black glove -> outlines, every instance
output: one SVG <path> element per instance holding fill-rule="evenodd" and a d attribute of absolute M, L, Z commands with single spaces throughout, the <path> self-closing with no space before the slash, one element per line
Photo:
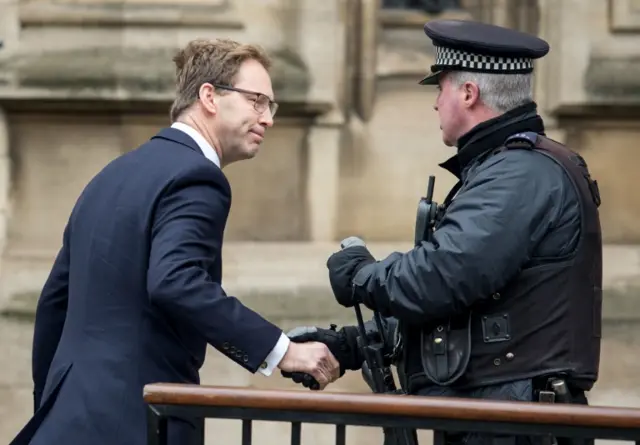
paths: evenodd
<path fill-rule="evenodd" d="M 292 342 L 302 343 L 314 341 L 324 343 L 329 349 L 340 365 L 340 376 L 343 376 L 346 370 L 357 370 L 361 368 L 364 358 L 357 344 L 358 331 L 356 327 L 352 326 L 346 326 L 336 331 L 336 325 L 331 325 L 331 329 L 324 329 L 311 326 L 297 327 L 286 334 Z M 282 376 L 286 378 L 290 378 L 296 383 L 300 383 L 304 386 L 311 389 L 317 389 L 318 385 L 314 378 L 311 375 L 299 372 L 291 372 L 281 371 Z"/>
<path fill-rule="evenodd" d="M 362 301 L 354 301 L 352 282 L 353 278 L 362 267 L 377 262 L 365 246 L 354 246 L 348 247 L 330 256 L 327 262 L 327 267 L 329 270 L 329 278 L 331 287 L 335 298 L 340 305 L 347 307 L 351 307 L 358 303 Z"/>

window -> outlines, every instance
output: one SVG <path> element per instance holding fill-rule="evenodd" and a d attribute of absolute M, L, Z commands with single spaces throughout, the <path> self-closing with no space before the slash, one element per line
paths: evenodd
<path fill-rule="evenodd" d="M 382 0 L 382 7 L 386 9 L 404 9 L 419 10 L 431 14 L 436 14 L 444 12 L 448 10 L 457 9 L 461 8 L 460 0 Z"/>

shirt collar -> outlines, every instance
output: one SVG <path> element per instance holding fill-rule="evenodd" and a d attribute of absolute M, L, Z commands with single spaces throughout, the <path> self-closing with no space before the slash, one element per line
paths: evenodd
<path fill-rule="evenodd" d="M 192 127 L 186 124 L 179 122 L 175 122 L 170 126 L 173 128 L 182 131 L 192 138 L 196 142 L 198 146 L 201 150 L 205 157 L 219 167 L 220 167 L 220 160 L 218 155 L 214 148 L 210 145 L 198 131 Z"/>

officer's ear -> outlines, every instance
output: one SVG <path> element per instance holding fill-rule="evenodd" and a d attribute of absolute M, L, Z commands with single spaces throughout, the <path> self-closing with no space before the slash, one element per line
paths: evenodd
<path fill-rule="evenodd" d="M 480 96 L 480 92 L 477 84 L 473 82 L 467 81 L 462 86 L 463 99 L 464 103 L 467 108 L 471 108 L 479 102 Z"/>

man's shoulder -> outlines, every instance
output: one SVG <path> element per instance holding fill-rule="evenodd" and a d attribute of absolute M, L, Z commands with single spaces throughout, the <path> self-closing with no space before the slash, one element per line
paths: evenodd
<path fill-rule="evenodd" d="M 529 199 L 532 206 L 541 207 L 547 207 L 554 211 L 572 209 L 578 200 L 578 196 L 570 177 L 560 162 L 537 149 L 517 148 L 497 152 L 478 165 L 475 174 L 479 183 L 489 179 L 499 180 L 507 188 L 521 191 L 523 199 Z"/>
<path fill-rule="evenodd" d="M 217 190 L 224 196 L 231 197 L 231 190 L 228 180 L 219 168 L 201 154 L 190 148 L 164 139 L 152 138 L 139 146 L 119 156 L 111 161 L 91 179 L 79 196 L 78 201 L 86 201 L 86 198 L 102 200 L 106 199 L 142 205 L 153 203 L 168 193 L 195 185 L 204 185 Z"/>
<path fill-rule="evenodd" d="M 528 180 L 541 183 L 557 184 L 557 182 L 562 180 L 566 175 L 560 162 L 540 150 L 533 148 L 526 148 L 512 148 L 499 150 L 487 158 L 480 168 L 493 169 L 514 169 Z"/>
<path fill-rule="evenodd" d="M 480 173 L 489 174 L 494 173 L 499 174 L 506 171 L 510 173 L 508 177 L 544 184 L 555 184 L 564 174 L 562 166 L 554 160 L 539 151 L 535 149 L 523 148 L 499 149 L 483 159 L 476 165 L 475 172 Z"/>
<path fill-rule="evenodd" d="M 229 183 L 221 168 L 205 157 L 201 151 L 172 140 L 157 137 L 153 137 L 121 158 L 123 162 L 135 164 L 140 166 L 140 173 L 150 178 L 154 178 L 163 182 L 174 182 L 189 179 L 217 184 L 225 188 L 229 188 Z"/>

